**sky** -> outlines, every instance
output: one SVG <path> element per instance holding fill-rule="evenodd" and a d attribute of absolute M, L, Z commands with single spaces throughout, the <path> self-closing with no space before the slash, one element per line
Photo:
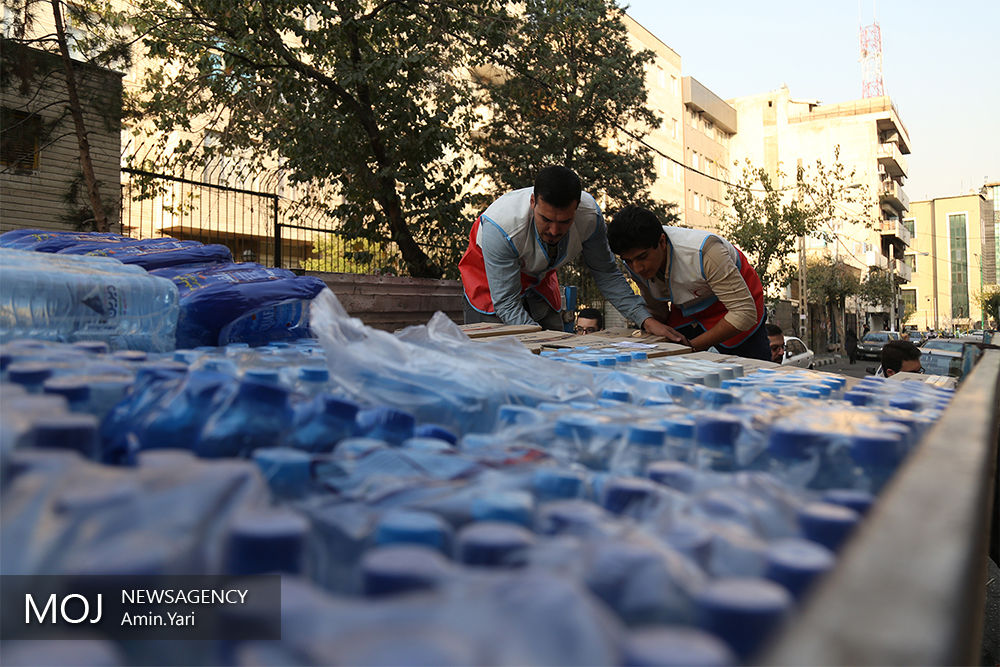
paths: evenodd
<path fill-rule="evenodd" d="M 903 187 L 912 201 L 965 193 L 987 181 L 1000 180 L 1000 0 L 856 0 L 628 0 L 628 14 L 681 56 L 682 75 L 692 76 L 723 99 L 766 92 L 787 84 L 794 99 L 816 99 L 824 103 L 837 103 L 862 98 L 862 71 L 859 59 L 859 26 L 877 21 L 881 27 L 885 89 L 897 108 L 910 137 L 909 176 Z"/>

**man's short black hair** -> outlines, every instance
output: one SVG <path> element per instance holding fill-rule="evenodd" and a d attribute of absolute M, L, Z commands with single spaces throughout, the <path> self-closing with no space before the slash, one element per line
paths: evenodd
<path fill-rule="evenodd" d="M 654 212 L 636 205 L 629 205 L 617 212 L 608 228 L 608 239 L 611 250 L 617 255 L 621 255 L 632 250 L 653 248 L 657 246 L 664 232 L 661 223 Z"/>
<path fill-rule="evenodd" d="M 577 312 L 577 319 L 581 318 L 594 319 L 597 323 L 598 330 L 604 330 L 604 320 L 602 312 L 594 308 L 584 308 Z"/>
<path fill-rule="evenodd" d="M 780 327 L 769 322 L 766 326 L 766 333 L 768 337 L 778 335 L 783 336 L 783 332 Z"/>
<path fill-rule="evenodd" d="M 536 176 L 533 193 L 536 199 L 540 199 L 553 207 L 562 209 L 580 201 L 582 186 L 578 175 L 571 169 L 561 166 L 550 166 L 542 169 Z"/>
<path fill-rule="evenodd" d="M 883 346 L 881 354 L 881 360 L 883 371 L 888 370 L 899 372 L 904 361 L 919 361 L 921 355 L 921 351 L 916 345 L 909 341 L 897 340 L 893 340 L 888 342 Z"/>

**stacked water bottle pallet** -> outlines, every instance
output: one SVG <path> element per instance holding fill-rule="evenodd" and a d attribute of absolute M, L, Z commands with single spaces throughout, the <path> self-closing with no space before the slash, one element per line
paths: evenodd
<path fill-rule="evenodd" d="M 256 347 L 236 343 L 159 353 L 113 352 L 101 343 L 8 342 L 0 353 L 3 424 L 0 446 L 3 482 L 0 569 L 5 574 L 117 574 L 284 573 L 282 641 L 199 646 L 195 662 L 248 664 L 728 664 L 751 661 L 784 624 L 799 615 L 810 589 L 833 568 L 844 545 L 901 463 L 925 455 L 920 442 L 952 401 L 953 392 L 923 385 L 867 380 L 848 390 L 842 377 L 804 371 L 782 373 L 680 357 L 652 359 L 572 351 L 536 356 L 511 340 L 471 341 L 443 315 L 394 335 L 366 328 L 324 291 L 314 302 L 311 323 L 317 338 Z M 166 654 L 129 642 L 100 646 L 102 660 L 173 662 Z"/>

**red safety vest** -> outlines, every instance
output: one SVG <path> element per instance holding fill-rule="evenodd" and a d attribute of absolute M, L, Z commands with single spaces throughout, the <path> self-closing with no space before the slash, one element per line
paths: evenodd
<path fill-rule="evenodd" d="M 478 216 L 470 232 L 468 249 L 458 264 L 465 295 L 471 305 L 477 310 L 486 314 L 494 315 L 495 311 L 486 274 L 482 250 L 476 242 L 481 220 Z M 526 290 L 533 289 L 539 293 L 555 311 L 561 311 L 561 292 L 558 282 L 555 269 L 550 269 L 538 277 L 521 271 L 520 276 L 521 287 L 519 292 L 523 295 Z"/>

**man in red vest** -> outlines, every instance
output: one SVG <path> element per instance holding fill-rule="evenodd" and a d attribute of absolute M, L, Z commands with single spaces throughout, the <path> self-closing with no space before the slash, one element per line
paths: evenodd
<path fill-rule="evenodd" d="M 723 353 L 764 360 L 772 359 L 764 325 L 766 318 L 761 280 L 743 253 L 728 241 L 710 232 L 662 225 L 654 213 L 638 206 L 627 206 L 616 214 L 608 229 L 609 246 L 625 263 L 653 316 L 672 327 L 685 337 L 685 343 L 697 351 L 714 347 Z"/>
<path fill-rule="evenodd" d="M 681 336 L 670 327 L 652 317 L 640 297 L 633 292 L 618 269 L 608 245 L 604 218 L 593 197 L 582 190 L 579 177 L 567 167 L 551 166 L 540 170 L 533 187 L 516 190 L 500 197 L 477 218 L 471 229 L 469 246 L 459 265 L 465 296 L 465 321 L 513 324 L 538 324 L 547 329 L 562 330 L 561 296 L 556 274 L 558 268 L 581 254 L 602 293 L 625 317 L 639 324 L 650 333 L 680 342 Z"/>

